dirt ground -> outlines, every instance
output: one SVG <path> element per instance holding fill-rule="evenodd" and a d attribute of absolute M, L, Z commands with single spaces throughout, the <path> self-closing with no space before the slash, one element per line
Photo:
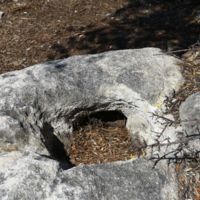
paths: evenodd
<path fill-rule="evenodd" d="M 4 0 L 0 5 L 0 11 L 5 12 L 0 23 L 0 73 L 17 69 L 24 68 L 31 65 L 49 60 L 60 58 L 68 57 L 69 55 L 82 53 L 77 49 L 77 44 L 73 43 L 73 38 L 75 38 L 77 43 L 83 31 L 87 31 L 91 30 L 91 27 L 98 26 L 104 26 L 105 23 L 102 20 L 110 17 L 108 16 L 124 6 L 125 1 L 121 0 L 41 0 L 37 1 L 33 0 L 22 0 L 18 1 Z"/>
<path fill-rule="evenodd" d="M 98 53 L 110 50 L 149 47 L 158 47 L 167 52 L 179 57 L 189 49 L 191 53 L 191 46 L 200 41 L 200 3 L 196 0 L 170 0 L 166 1 L 158 0 L 100 0 L 41 0 L 37 1 L 31 0 L 0 0 L 0 9 L 4 14 L 0 20 L 0 74 L 10 71 L 27 67 L 34 64 L 62 58 L 66 58 L 72 55 L 92 53 Z M 178 119 L 178 108 L 181 102 L 185 100 L 188 95 L 200 90 L 200 74 L 200 67 L 198 61 L 192 62 L 196 59 L 199 60 L 200 55 L 196 55 L 200 49 L 195 49 L 192 54 L 195 54 L 186 59 L 187 63 L 182 70 L 187 81 L 178 94 L 174 96 L 177 100 L 172 99 L 168 101 L 169 111 L 173 113 Z M 174 53 L 175 49 L 184 51 Z M 176 101 L 176 104 L 169 103 Z"/>
<path fill-rule="evenodd" d="M 200 17 L 198 11 L 199 4 L 197 0 L 181 1 L 137 0 L 134 1 L 128 0 L 41 0 L 37 1 L 31 0 L 0 0 L 0 11 L 5 12 L 0 22 L 0 73 L 14 70 L 24 68 L 33 64 L 44 62 L 48 60 L 63 58 L 76 54 L 97 53 L 105 51 L 117 49 L 138 48 L 150 46 L 159 47 L 165 51 L 179 49 L 184 49 L 195 43 L 199 38 L 199 27 Z"/>

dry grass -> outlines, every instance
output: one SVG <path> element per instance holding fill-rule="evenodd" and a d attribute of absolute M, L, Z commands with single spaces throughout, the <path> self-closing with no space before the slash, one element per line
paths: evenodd
<path fill-rule="evenodd" d="M 189 162 L 186 162 L 178 164 L 176 164 L 176 168 L 177 176 L 179 184 L 180 194 L 180 199 L 187 199 L 200 200 L 200 171 L 199 162 L 193 161 Z"/>
<path fill-rule="evenodd" d="M 186 98 L 190 96 L 190 95 L 200 91 L 200 48 L 199 44 L 194 48 L 192 48 L 187 51 L 182 57 L 182 61 L 183 61 L 181 66 L 182 70 L 183 78 L 184 76 L 185 81 L 184 85 L 180 88 L 178 92 L 174 94 L 174 96 L 167 101 L 166 101 L 168 109 L 167 113 L 172 113 L 177 120 L 179 120 L 179 108 L 182 102 L 186 100 Z"/>
<path fill-rule="evenodd" d="M 17 2 L 13 1 L 6 1 L 3 3 L 0 2 L 0 10 L 4 12 L 4 16 L 0 22 L 0 74 L 6 72 L 24 68 L 33 64 L 44 62 L 51 59 L 56 59 L 60 57 L 68 57 L 68 50 L 61 47 L 69 37 L 76 35 L 77 30 L 82 27 L 86 27 L 93 24 L 101 24 L 102 19 L 105 18 L 107 13 L 111 13 L 120 8 L 126 0 L 92 0 L 88 1 L 84 0 L 56 0 L 52 1 L 42 0 L 38 1 L 32 0 L 21 0 Z"/>
<path fill-rule="evenodd" d="M 83 164 L 89 164 L 100 163 L 111 162 L 115 161 L 126 160 L 136 157 L 140 154 L 133 150 L 133 149 L 130 135 L 125 127 L 115 124 L 112 126 L 106 124 L 100 125 L 88 125 L 81 129 L 75 132 L 72 141 L 71 148 L 70 152 L 71 162 L 76 165 Z"/>

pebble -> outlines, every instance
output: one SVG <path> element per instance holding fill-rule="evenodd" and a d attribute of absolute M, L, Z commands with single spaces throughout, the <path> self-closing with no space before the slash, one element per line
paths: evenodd
<path fill-rule="evenodd" d="M 0 11 L 0 20 L 1 20 L 4 14 L 4 12 Z"/>

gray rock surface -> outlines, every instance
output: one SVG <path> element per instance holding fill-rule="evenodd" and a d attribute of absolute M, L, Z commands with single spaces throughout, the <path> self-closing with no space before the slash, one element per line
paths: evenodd
<path fill-rule="evenodd" d="M 185 130 L 186 130 L 188 135 L 191 135 L 198 134 L 198 129 L 200 129 L 200 92 L 193 94 L 188 97 L 185 102 L 181 105 L 180 110 L 180 117 Z"/>
<path fill-rule="evenodd" d="M 173 57 L 166 55 L 156 48 L 146 48 L 142 49 L 114 51 L 93 55 L 76 56 L 65 59 L 40 64 L 21 70 L 0 75 L 0 123 L 0 164 L 0 195 L 5 199 L 49 199 L 89 199 L 125 199 L 140 199 L 177 199 L 176 180 L 170 181 L 171 177 L 175 176 L 174 172 L 168 173 L 171 169 L 164 165 L 153 171 L 148 161 L 124 162 L 93 166 L 82 166 L 66 170 L 70 167 L 67 163 L 66 151 L 69 145 L 69 139 L 75 126 L 81 118 L 97 111 L 117 110 L 123 113 L 127 119 L 127 127 L 134 140 L 149 145 L 154 144 L 158 133 L 164 129 L 162 123 L 152 118 L 152 112 L 164 110 L 163 99 L 174 90 L 178 90 L 183 81 L 178 65 L 179 61 Z M 167 139 L 172 141 L 176 140 L 175 127 L 169 127 L 161 137 L 161 143 Z"/>
<path fill-rule="evenodd" d="M 188 143 L 188 153 L 194 153 L 200 151 L 200 140 L 199 142 L 200 134 L 200 92 L 193 94 L 188 97 L 185 102 L 181 105 L 179 113 L 180 113 L 181 124 L 182 124 L 185 135 L 187 135 L 189 140 L 190 140 Z"/>
<path fill-rule="evenodd" d="M 47 127 L 52 128 L 53 132 L 63 143 L 63 137 L 72 132 L 73 127 L 73 123 L 77 117 L 87 112 L 92 112 L 100 110 L 121 110 L 128 119 L 127 127 L 134 136 L 134 130 L 138 130 L 143 124 L 147 124 L 146 129 L 152 129 L 151 120 L 148 113 L 154 111 L 162 106 L 164 97 L 169 95 L 173 89 L 178 89 L 183 80 L 177 64 L 178 60 L 170 56 L 163 54 L 159 49 L 151 48 L 144 49 L 116 51 L 94 55 L 78 56 L 71 57 L 67 59 L 49 62 L 33 66 L 20 71 L 16 71 L 4 74 L 0 76 L 0 118 L 1 122 L 0 132 L 1 138 L 0 145 L 16 143 L 21 143 L 20 148 L 27 144 L 39 147 L 40 139 L 43 130 Z M 152 136 L 145 130 L 142 135 L 148 143 L 153 143 Z M 141 118 L 139 123 L 134 119 Z"/>
<path fill-rule="evenodd" d="M 3 159 L 4 168 L 0 167 L 0 189 L 1 199 L 23 200 L 32 199 L 32 200 L 49 199 L 84 200 L 116 200 L 114 199 L 125 200 L 148 200 L 177 199 L 177 195 L 178 191 L 173 169 L 169 167 L 168 171 L 159 168 L 152 169 L 152 162 L 143 159 L 135 161 L 117 162 L 109 164 L 105 164 L 85 166 L 80 166 L 64 171 L 58 167 L 58 162 L 44 158 L 34 154 L 23 155 L 18 153 L 8 153 L 10 154 L 0 156 L 0 165 L 2 165 L 2 161 Z M 7 161 L 3 158 L 6 157 Z"/>

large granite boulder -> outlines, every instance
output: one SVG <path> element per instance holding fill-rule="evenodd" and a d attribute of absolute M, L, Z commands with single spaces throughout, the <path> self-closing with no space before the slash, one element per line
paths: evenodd
<path fill-rule="evenodd" d="M 145 160 L 132 162 L 126 161 L 118 163 L 70 168 L 66 154 L 70 144 L 70 138 L 76 125 L 86 116 L 99 111 L 119 111 L 128 119 L 126 125 L 134 141 L 150 146 L 156 142 L 157 136 L 164 128 L 162 121 L 152 118 L 152 112 L 161 112 L 164 108 L 163 99 L 179 88 L 183 81 L 179 66 L 180 60 L 163 53 L 157 48 L 146 48 L 141 49 L 114 51 L 93 55 L 76 56 L 65 59 L 39 64 L 25 69 L 0 75 L 0 195 L 4 199 L 102 199 L 178 199 L 175 180 L 171 181 L 171 177 L 175 176 L 172 167 L 163 166 L 153 170 L 151 163 Z M 176 140 L 176 127 L 168 127 L 163 135 L 159 136 L 160 142 Z"/>
<path fill-rule="evenodd" d="M 151 121 L 147 116 L 149 112 L 153 112 L 162 105 L 163 99 L 171 93 L 174 89 L 177 90 L 183 81 L 178 65 L 179 60 L 164 54 L 159 49 L 151 48 L 144 49 L 116 51 L 94 55 L 78 56 L 71 57 L 67 59 L 48 62 L 43 64 L 39 64 L 20 71 L 16 71 L 4 74 L 0 76 L 0 115 L 1 125 L 0 129 L 1 141 L 1 145 L 19 143 L 18 148 L 24 148 L 24 145 L 31 144 L 36 147 L 40 147 L 41 137 L 47 129 L 59 138 L 63 142 L 63 138 L 73 131 L 73 123 L 80 115 L 101 110 L 120 110 L 127 118 L 127 126 L 130 132 L 142 128 L 150 129 L 154 126 Z M 151 143 L 153 136 L 149 137 L 149 133 L 145 135 L 146 131 L 142 136 Z"/>

